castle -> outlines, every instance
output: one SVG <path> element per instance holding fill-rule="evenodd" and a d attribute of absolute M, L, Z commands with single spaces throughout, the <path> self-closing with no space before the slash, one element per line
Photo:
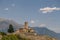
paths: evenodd
<path fill-rule="evenodd" d="M 24 24 L 23 28 L 18 28 L 20 29 L 15 32 L 19 33 L 17 32 L 24 33 L 34 33 L 35 31 L 31 28 L 28 26 L 28 22 L 24 22 Z"/>

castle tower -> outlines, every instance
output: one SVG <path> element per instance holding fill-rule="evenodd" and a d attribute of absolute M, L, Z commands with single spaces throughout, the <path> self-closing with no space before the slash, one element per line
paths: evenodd
<path fill-rule="evenodd" d="M 24 24 L 24 28 L 27 29 L 28 29 L 28 22 L 25 22 Z"/>

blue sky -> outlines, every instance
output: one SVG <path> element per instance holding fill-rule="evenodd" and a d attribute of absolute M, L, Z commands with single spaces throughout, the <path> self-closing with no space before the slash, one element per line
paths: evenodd
<path fill-rule="evenodd" d="M 50 29 L 55 31 L 56 32 L 60 33 L 59 29 L 60 31 L 60 0 L 0 0 L 0 17 L 3 18 L 12 19 L 17 22 L 17 23 L 22 24 L 26 21 L 28 21 L 30 26 L 36 26 L 43 27 L 44 26 Z"/>

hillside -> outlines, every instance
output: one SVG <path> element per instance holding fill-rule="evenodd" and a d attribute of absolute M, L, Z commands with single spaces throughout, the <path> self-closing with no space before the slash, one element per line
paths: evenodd
<path fill-rule="evenodd" d="M 58 40 L 55 38 L 53 38 L 49 36 L 45 35 L 28 35 L 24 33 L 19 33 L 21 34 L 13 34 L 5 35 L 1 36 L 0 34 L 0 40 Z"/>
<path fill-rule="evenodd" d="M 29 34 L 31 33 L 19 33 L 18 35 L 23 38 L 25 38 L 31 40 L 58 40 L 56 38 L 46 35 L 30 35 L 34 33 Z M 16 33 L 16 35 L 17 35 L 17 34 Z"/>
<path fill-rule="evenodd" d="M 2 18 L 0 18 L 0 31 L 7 32 L 7 30 L 9 26 L 9 24 L 12 24 L 13 25 L 15 30 L 19 29 L 20 28 L 24 26 L 21 24 L 16 23 L 15 21 Z M 59 38 L 60 40 L 60 33 L 57 33 L 53 31 L 48 29 L 49 28 L 41 27 L 43 28 L 39 27 L 33 27 L 31 28 L 35 30 L 37 34 L 42 35 L 48 35 L 52 37 Z"/>

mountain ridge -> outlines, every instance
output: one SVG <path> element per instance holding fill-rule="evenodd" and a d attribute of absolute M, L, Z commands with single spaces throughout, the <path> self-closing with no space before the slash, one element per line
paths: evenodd
<path fill-rule="evenodd" d="M 60 33 L 57 33 L 53 31 L 48 29 L 49 28 L 43 27 L 33 27 L 33 28 L 38 34 L 43 35 L 48 35 L 52 37 L 54 37 L 60 39 Z"/>

